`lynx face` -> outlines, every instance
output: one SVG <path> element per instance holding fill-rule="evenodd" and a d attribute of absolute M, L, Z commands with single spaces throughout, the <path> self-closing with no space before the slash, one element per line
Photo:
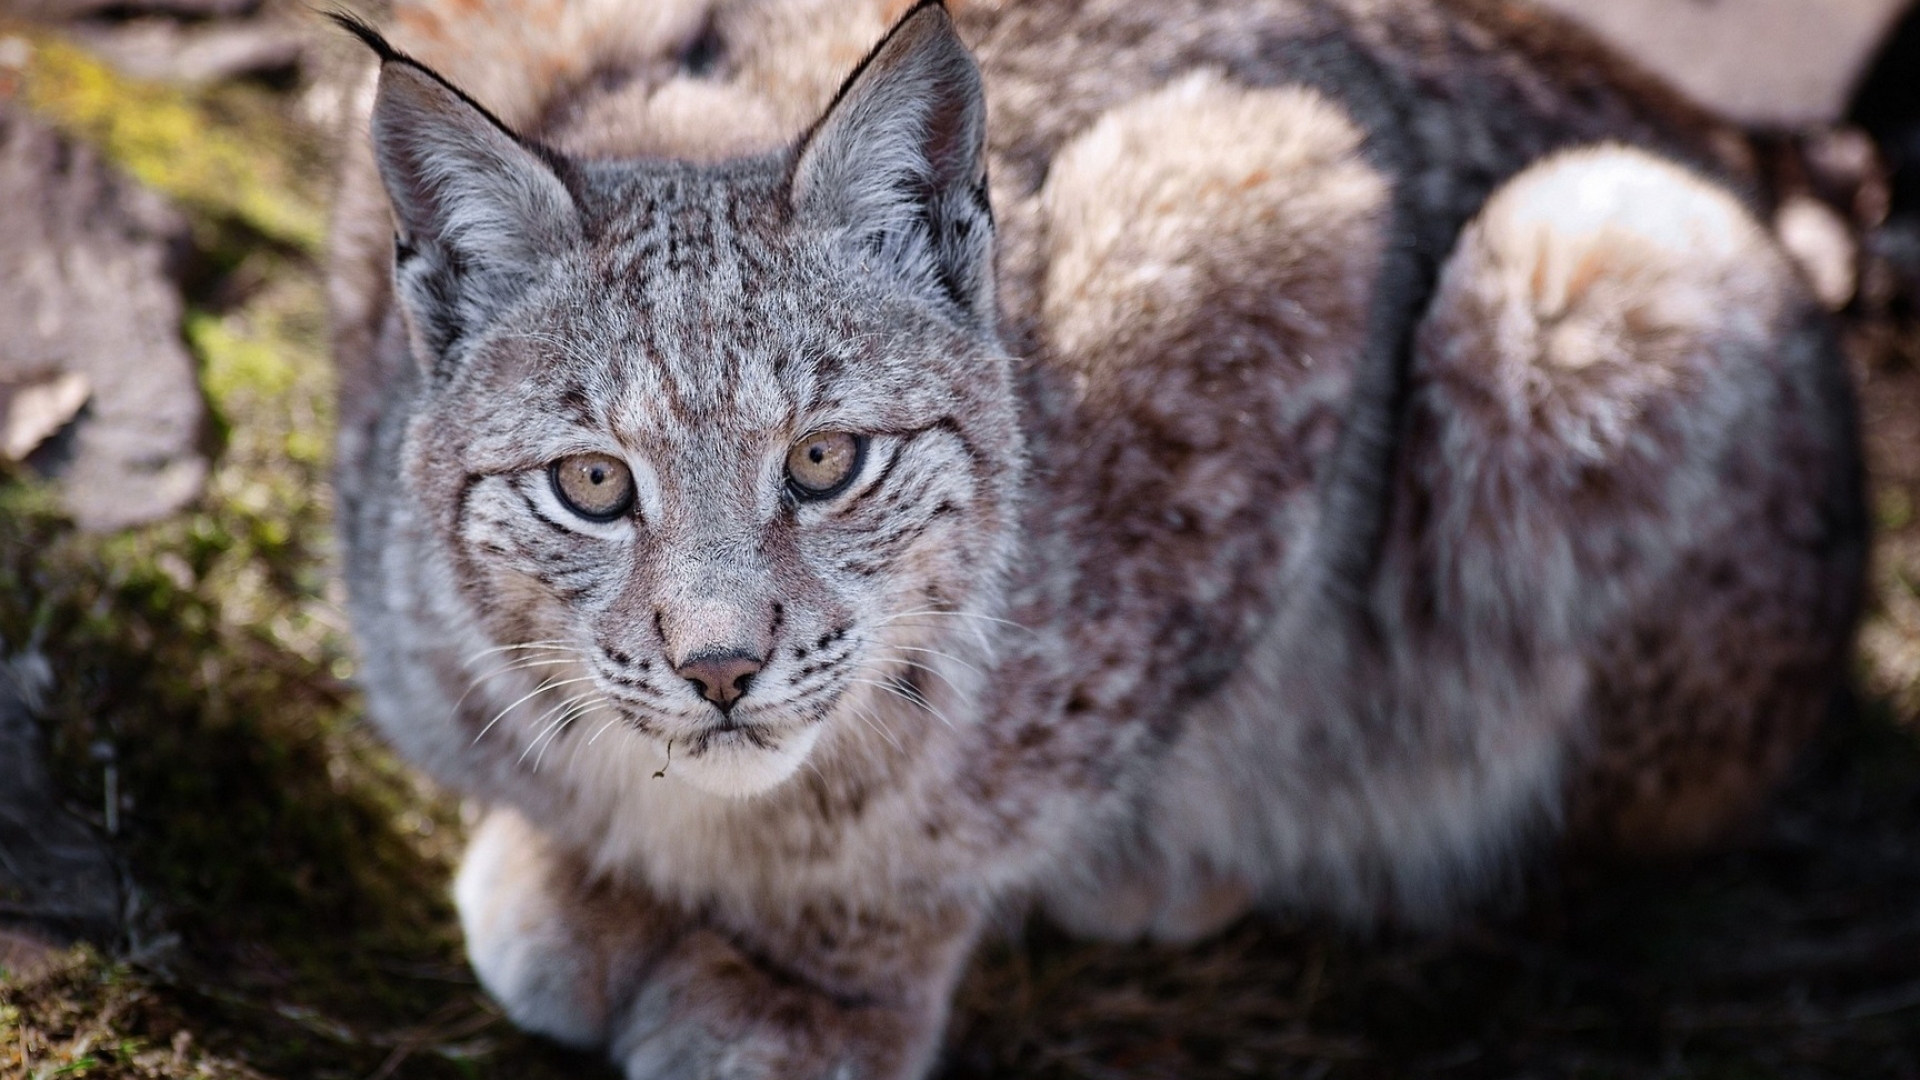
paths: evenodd
<path fill-rule="evenodd" d="M 403 472 L 464 596 L 499 646 L 551 658 L 547 689 L 495 722 L 534 728 L 619 722 L 670 746 L 675 774 L 717 794 L 747 794 L 773 786 L 800 766 L 827 724 L 852 723 L 863 688 L 916 695 L 914 675 L 998 604 L 1022 457 L 1007 363 L 992 333 L 991 224 L 984 197 L 983 107 L 972 61 L 946 38 L 881 51 L 792 153 L 703 169 L 663 162 L 572 162 L 520 141 L 430 73 L 398 56 L 386 65 L 374 119 L 375 145 L 399 226 L 395 280 L 427 388 L 409 429 Z"/>

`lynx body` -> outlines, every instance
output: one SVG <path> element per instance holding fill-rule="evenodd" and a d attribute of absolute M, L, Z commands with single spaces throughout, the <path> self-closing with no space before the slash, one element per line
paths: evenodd
<path fill-rule="evenodd" d="M 485 2 L 399 7 L 370 111 L 341 199 L 333 290 L 342 385 L 339 478 L 348 581 L 372 718 L 430 774 L 488 805 L 455 888 L 477 973 L 519 1023 L 611 1054 L 636 1077 L 920 1077 L 934 1062 L 952 986 L 989 914 L 1028 902 L 1082 933 L 1192 938 L 1257 905 L 1432 920 L 1504 881 L 1518 856 L 1557 836 L 1634 851 L 1696 844 L 1738 817 L 1780 774 L 1839 688 L 1860 590 L 1864 525 L 1847 375 L 1821 312 L 1756 213 L 1743 143 L 1545 18 L 1477 2 L 1026 0 L 912 8 L 864 0 Z"/>

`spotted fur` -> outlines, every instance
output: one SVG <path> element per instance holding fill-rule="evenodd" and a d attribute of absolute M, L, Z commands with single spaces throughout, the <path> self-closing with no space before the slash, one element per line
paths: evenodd
<path fill-rule="evenodd" d="M 1255 905 L 1432 921 L 1508 882 L 1517 859 L 1553 836 L 1632 851 L 1698 844 L 1734 821 L 1778 778 L 1842 684 L 1865 543 L 1848 379 L 1821 311 L 1769 232 L 1742 142 L 1557 24 L 1486 1 L 979 0 L 906 9 L 890 0 L 413 0 L 398 6 L 369 101 L 371 134 L 347 169 L 332 280 L 342 384 L 339 473 L 348 580 L 371 716 L 427 772 L 488 805 L 455 890 L 479 978 L 521 1024 L 613 1055 L 633 1077 L 919 1077 L 933 1064 L 952 985 L 992 913 L 1029 902 L 1084 933 L 1190 939 Z M 611 455 L 634 476 L 632 511 L 604 522 L 570 511 L 547 470 L 571 454 Z M 844 491 L 809 500 L 784 477 L 789 447 L 822 430 L 862 435 L 864 460 Z M 685 672 L 700 656 L 750 657 L 745 693 L 723 710 Z"/>

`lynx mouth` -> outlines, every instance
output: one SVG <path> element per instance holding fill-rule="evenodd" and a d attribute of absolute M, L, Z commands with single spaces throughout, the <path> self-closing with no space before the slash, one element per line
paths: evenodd
<path fill-rule="evenodd" d="M 821 733 L 822 725 L 775 726 L 732 720 L 706 727 L 683 742 L 674 741 L 655 777 L 679 779 L 708 794 L 733 798 L 746 798 L 771 790 L 793 776 L 810 755 Z"/>
<path fill-rule="evenodd" d="M 711 746 L 728 744 L 770 751 L 777 748 L 782 726 L 739 719 L 729 715 L 700 729 L 690 740 L 687 753 L 696 758 Z"/>
<path fill-rule="evenodd" d="M 793 775 L 810 755 L 824 726 L 772 708 L 764 716 L 714 715 L 694 723 L 681 719 L 663 724 L 655 717 L 637 725 L 660 755 L 637 762 L 654 781 L 677 780 L 708 794 L 731 798 L 746 798 L 772 789 Z"/>

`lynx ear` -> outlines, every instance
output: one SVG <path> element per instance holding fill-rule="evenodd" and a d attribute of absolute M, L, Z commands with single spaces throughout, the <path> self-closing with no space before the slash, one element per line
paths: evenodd
<path fill-rule="evenodd" d="M 923 3 L 901 20 L 849 80 L 800 148 L 792 179 L 792 198 L 800 220 L 836 233 L 863 265 L 886 273 L 937 302 L 950 304 L 964 320 L 989 328 L 993 322 L 992 218 L 986 188 L 986 110 L 980 73 L 939 3 Z"/>
<path fill-rule="evenodd" d="M 381 55 L 382 65 L 370 123 L 375 157 L 396 218 L 395 284 L 409 319 L 416 355 L 438 368 L 462 340 L 513 300 L 540 261 L 555 257 L 581 236 L 576 206 L 548 159 L 435 73 L 393 49 L 370 28 L 342 21 Z"/>

